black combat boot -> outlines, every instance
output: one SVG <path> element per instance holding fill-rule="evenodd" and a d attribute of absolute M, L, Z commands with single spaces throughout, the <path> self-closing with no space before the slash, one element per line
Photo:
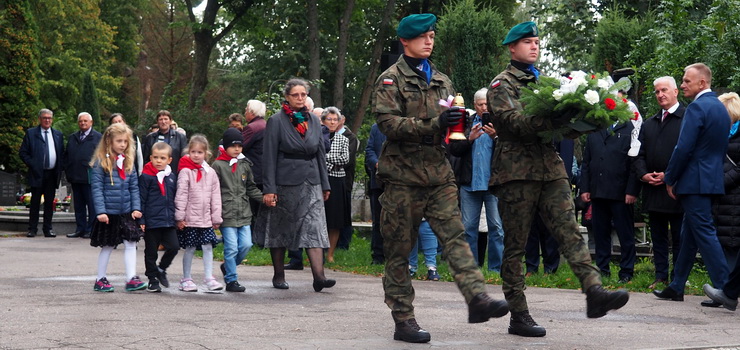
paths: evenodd
<path fill-rule="evenodd" d="M 394 340 L 399 340 L 412 343 L 424 343 L 429 342 L 431 338 L 430 333 L 420 328 L 415 319 L 414 318 L 402 322 L 396 323 L 396 326 L 394 336 Z"/>
<path fill-rule="evenodd" d="M 605 316 L 608 311 L 619 309 L 627 303 L 629 299 L 629 293 L 624 290 L 619 290 L 612 292 L 604 290 L 601 285 L 593 285 L 586 291 L 587 299 L 587 318 L 599 318 Z"/>
<path fill-rule="evenodd" d="M 505 315 L 509 312 L 508 303 L 504 300 L 495 300 L 493 299 L 485 293 L 480 293 L 474 297 L 468 305 L 469 311 L 469 323 L 480 323 L 488 321 L 491 318 L 497 318 Z"/>
<path fill-rule="evenodd" d="M 545 328 L 539 325 L 533 320 L 528 311 L 524 311 L 520 312 L 512 312 L 511 314 L 510 325 L 507 333 L 528 337 L 542 337 L 546 335 L 546 331 Z"/>

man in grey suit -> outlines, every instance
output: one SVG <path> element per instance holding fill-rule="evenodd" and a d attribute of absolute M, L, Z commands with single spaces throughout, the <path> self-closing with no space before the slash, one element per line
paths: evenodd
<path fill-rule="evenodd" d="M 38 115 L 39 126 L 27 129 L 19 151 L 20 158 L 28 166 L 28 181 L 32 194 L 29 217 L 29 225 L 27 237 L 35 237 L 37 233 L 41 196 L 44 195 L 44 209 L 43 232 L 45 237 L 57 237 L 52 230 L 52 217 L 54 209 L 55 192 L 59 185 L 63 167 L 62 158 L 64 151 L 63 135 L 60 131 L 52 128 L 53 112 L 48 109 L 41 109 Z"/>

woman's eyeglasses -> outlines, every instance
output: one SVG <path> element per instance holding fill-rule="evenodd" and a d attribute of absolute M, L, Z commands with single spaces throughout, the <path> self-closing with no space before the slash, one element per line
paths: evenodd
<path fill-rule="evenodd" d="M 305 93 L 292 93 L 294 94 L 290 94 L 288 95 L 294 98 L 303 98 L 307 97 L 307 94 Z"/>

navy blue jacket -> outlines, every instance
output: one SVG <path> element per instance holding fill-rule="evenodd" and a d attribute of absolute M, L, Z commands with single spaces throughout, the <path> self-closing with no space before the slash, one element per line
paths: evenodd
<path fill-rule="evenodd" d="M 370 135 L 365 150 L 365 168 L 370 180 L 370 189 L 382 189 L 382 185 L 376 178 L 376 167 L 382 148 L 382 146 L 386 139 L 386 137 L 378 128 L 377 124 L 373 124 L 370 131 Z"/>
<path fill-rule="evenodd" d="M 688 106 L 685 112 L 677 145 L 674 150 L 665 174 L 664 182 L 674 187 L 674 194 L 725 194 L 723 165 L 728 143 L 728 138 L 731 121 L 726 108 L 718 99 L 716 93 L 710 91 L 703 94 Z"/>
<path fill-rule="evenodd" d="M 125 181 L 121 179 L 118 173 L 115 169 L 110 173 L 106 173 L 100 165 L 96 164 L 91 171 L 91 185 L 95 214 L 96 216 L 101 214 L 116 215 L 127 214 L 135 210 L 141 211 L 140 198 L 137 173 L 135 169 L 126 175 Z"/>
<path fill-rule="evenodd" d="M 589 192 L 592 198 L 624 201 L 627 194 L 635 196 L 639 195 L 640 185 L 632 170 L 632 158 L 627 155 L 630 148 L 631 134 L 634 127 L 630 121 L 615 126 L 614 131 L 604 130 L 588 135 L 583 159 L 579 184 L 581 193 Z"/>
<path fill-rule="evenodd" d="M 156 175 L 143 174 L 139 176 L 139 189 L 141 200 L 142 213 L 143 213 L 142 219 L 147 229 L 171 227 L 175 227 L 175 206 L 174 201 L 176 193 L 177 181 L 175 171 L 165 177 L 163 182 L 165 186 L 165 196 L 162 195 Z"/>
<path fill-rule="evenodd" d="M 23 139 L 19 152 L 19 156 L 28 168 L 28 181 L 30 187 L 41 187 L 43 179 L 45 150 L 47 146 L 41 133 L 42 128 L 38 126 L 28 129 Z M 63 137 L 62 133 L 56 129 L 50 128 L 52 137 L 55 145 L 56 153 L 56 161 L 54 169 L 56 174 L 55 183 L 55 188 L 58 188 L 61 177 L 61 173 L 64 167 L 63 164 L 64 148 Z"/>
<path fill-rule="evenodd" d="M 89 164 L 96 148 L 102 137 L 102 134 L 94 130 L 90 130 L 88 136 L 82 141 L 80 141 L 80 131 L 74 133 L 69 135 L 67 141 L 67 145 L 64 156 L 64 168 L 66 176 L 68 182 L 76 184 L 90 184 L 89 170 L 92 168 Z"/>

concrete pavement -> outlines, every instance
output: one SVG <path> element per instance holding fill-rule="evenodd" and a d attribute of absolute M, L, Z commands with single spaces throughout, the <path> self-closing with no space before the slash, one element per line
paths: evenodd
<path fill-rule="evenodd" d="M 645 293 L 632 293 L 630 301 L 625 307 L 598 320 L 587 319 L 585 315 L 585 296 L 578 291 L 536 288 L 528 288 L 527 295 L 534 319 L 548 329 L 545 338 L 524 338 L 507 334 L 508 316 L 481 324 L 467 324 L 467 308 L 454 283 L 415 281 L 417 321 L 433 336 L 429 344 L 409 344 L 392 340 L 393 326 L 388 308 L 383 302 L 382 279 L 327 270 L 327 276 L 337 280 L 337 286 L 320 293 L 312 292 L 310 270 L 286 272 L 290 290 L 278 290 L 271 287 L 272 267 L 239 266 L 238 272 L 247 292 L 218 294 L 178 292 L 176 288 L 182 269 L 179 255 L 169 272 L 173 286 L 161 293 L 125 292 L 122 249 L 114 251 L 109 266 L 109 278 L 117 291 L 113 293 L 93 292 L 98 249 L 89 246 L 89 240 L 79 239 L 10 236 L 0 240 L 0 349 L 62 348 L 67 349 L 362 349 L 637 349 L 740 348 L 740 315 L 723 309 L 700 308 L 701 296 L 687 296 L 685 302 L 660 301 Z M 202 280 L 202 262 L 196 258 L 193 267 L 194 280 Z M 496 298 L 503 298 L 500 285 L 489 285 L 488 290 Z M 139 244 L 138 272 L 143 277 L 143 245 Z"/>

